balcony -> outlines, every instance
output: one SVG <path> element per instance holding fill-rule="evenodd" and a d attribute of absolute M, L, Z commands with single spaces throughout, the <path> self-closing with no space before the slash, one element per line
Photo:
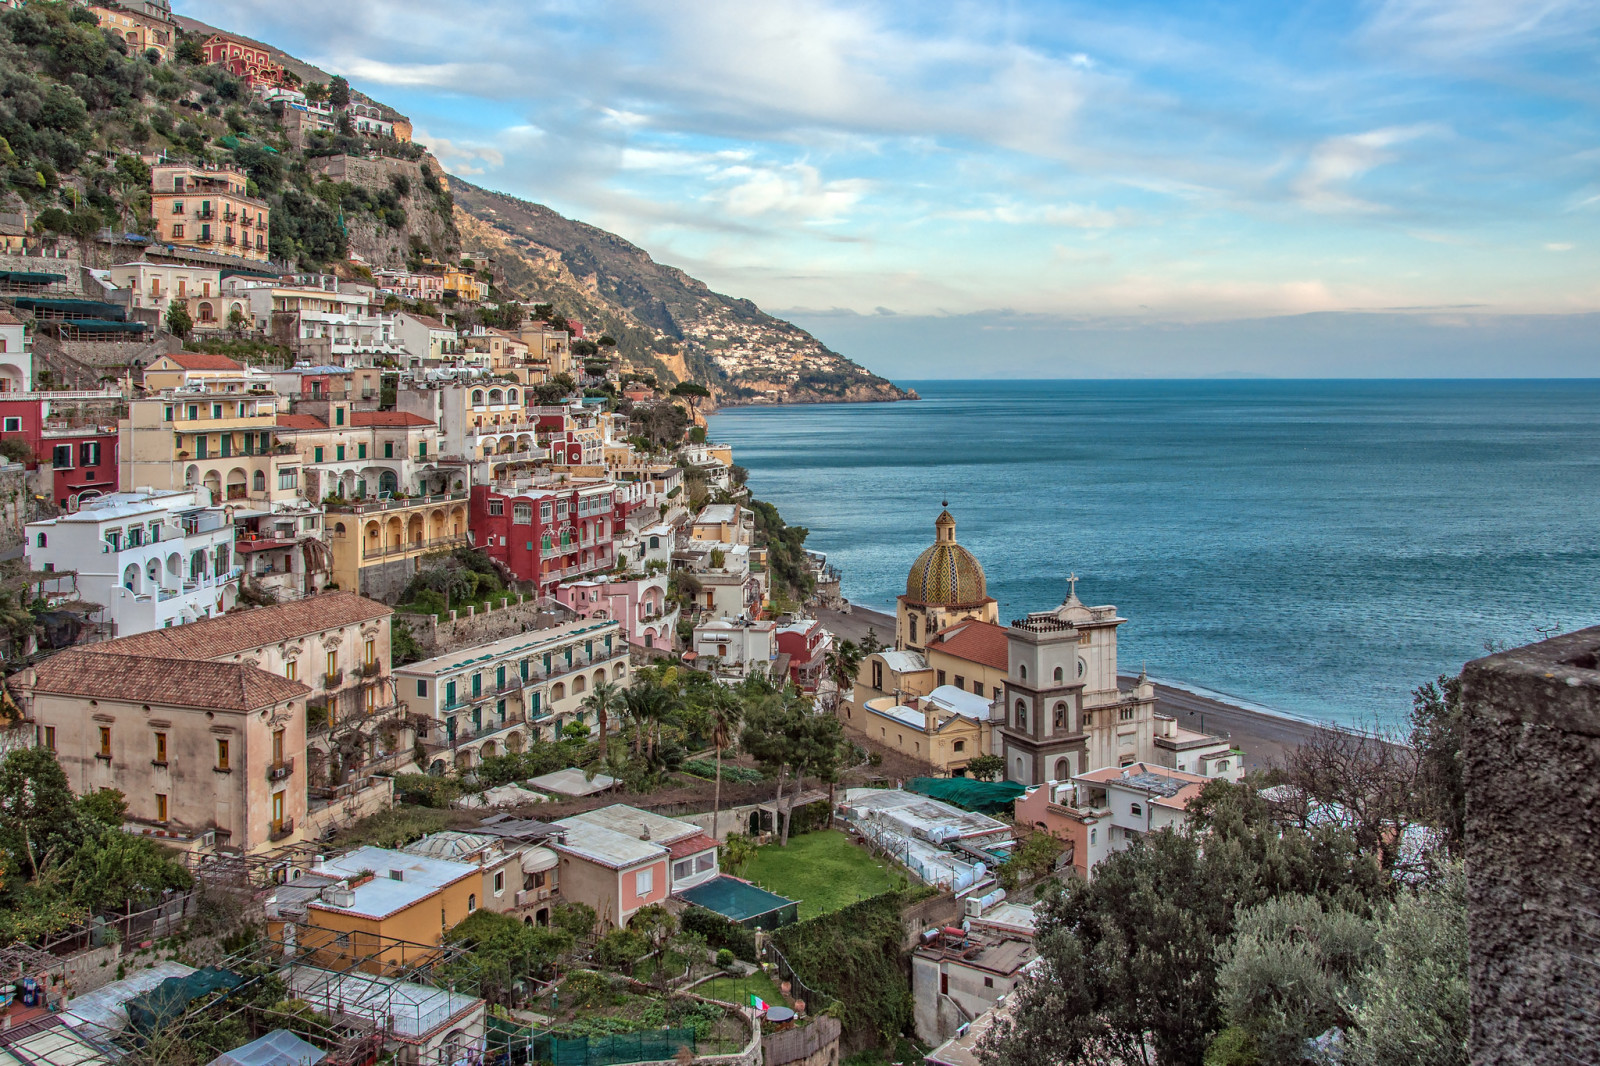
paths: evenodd
<path fill-rule="evenodd" d="M 369 678 L 381 676 L 383 672 L 382 662 L 374 661 L 364 663 L 358 668 L 360 675 L 365 678 Z"/>
<path fill-rule="evenodd" d="M 295 832 L 295 819 L 287 818 L 280 821 L 269 824 L 269 840 L 276 841 L 286 839 Z"/>
<path fill-rule="evenodd" d="M 546 901 L 552 898 L 554 893 L 553 888 L 547 885 L 530 889 L 518 890 L 515 895 L 515 906 L 519 908 Z"/>
<path fill-rule="evenodd" d="M 326 510 L 330 513 L 365 514 L 457 501 L 465 501 L 469 495 L 466 490 L 454 492 L 405 498 L 355 503 L 347 503 L 327 506 Z"/>
<path fill-rule="evenodd" d="M 323 687 L 328 690 L 332 690 L 338 687 L 343 683 L 344 677 L 344 671 L 341 669 L 323 675 Z"/>
<path fill-rule="evenodd" d="M 285 780 L 293 775 L 295 764 L 294 756 L 284 760 L 272 763 L 268 766 L 267 775 L 269 782 L 277 782 Z"/>
<path fill-rule="evenodd" d="M 466 534 L 462 533 L 425 540 L 415 540 L 373 549 L 370 545 L 363 551 L 363 558 L 377 558 L 408 554 L 414 552 L 426 552 L 467 545 L 468 539 Z"/>

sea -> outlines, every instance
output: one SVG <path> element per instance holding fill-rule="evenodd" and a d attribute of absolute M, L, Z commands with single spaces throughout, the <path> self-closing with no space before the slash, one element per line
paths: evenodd
<path fill-rule="evenodd" d="M 1348 726 L 1403 728 L 1414 688 L 1487 652 L 1600 621 L 1600 381 L 901 381 L 923 397 L 917 402 L 729 408 L 711 418 L 711 438 L 732 444 L 756 497 L 776 504 L 787 523 L 809 529 L 806 545 L 842 569 L 844 593 L 852 602 L 892 613 L 913 558 L 934 539 L 934 520 L 947 500 L 959 539 L 982 563 L 1003 622 L 1060 604 L 1075 573 L 1081 600 L 1119 608 L 1121 669 L 1260 708 Z"/>

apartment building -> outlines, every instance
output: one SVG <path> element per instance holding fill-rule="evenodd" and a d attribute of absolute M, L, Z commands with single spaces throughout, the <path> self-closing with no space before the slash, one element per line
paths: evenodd
<path fill-rule="evenodd" d="M 392 499 L 350 499 L 325 504 L 328 542 L 332 552 L 334 581 L 342 588 L 359 590 L 363 595 L 395 599 L 414 575 L 423 554 L 469 545 L 467 491 L 460 490 Z"/>
<path fill-rule="evenodd" d="M 69 649 L 19 673 L 11 682 L 38 744 L 55 752 L 72 790 L 80 795 L 103 788 L 116 788 L 127 800 L 126 829 L 160 837 L 164 843 L 193 850 L 223 845 L 249 854 L 293 841 L 306 812 L 306 790 L 292 780 L 293 755 L 304 748 L 304 684 L 246 663 L 223 663 L 136 653 L 117 640 L 85 649 Z"/>
<path fill-rule="evenodd" d="M 529 745 L 553 739 L 572 723 L 594 730 L 598 727 L 582 708 L 582 700 L 596 684 L 625 682 L 629 674 L 627 641 L 617 621 L 586 620 L 520 634 L 399 667 L 394 671 L 400 699 L 414 719 L 427 723 L 420 739 L 427 751 L 428 770 L 437 772 L 474 766 L 486 756 L 525 750 Z"/>
<path fill-rule="evenodd" d="M 118 490 L 116 411 L 122 402 L 121 394 L 113 390 L 47 393 L 8 392 L 0 389 L 0 438 L 26 441 L 33 458 L 27 465 L 35 472 L 34 491 L 44 491 L 64 511 L 76 510 L 80 503 Z"/>
<path fill-rule="evenodd" d="M 76 571 L 78 593 L 89 602 L 103 605 L 104 618 L 118 635 L 126 635 L 188 624 L 230 610 L 238 598 L 240 572 L 234 557 L 234 528 L 223 508 L 214 505 L 204 489 L 118 492 L 81 502 L 78 511 L 27 525 L 25 553 L 31 570 Z"/>
<path fill-rule="evenodd" d="M 471 525 L 475 543 L 495 559 L 505 564 L 517 580 L 537 582 L 542 593 L 550 595 L 561 582 L 609 571 L 614 563 L 613 485 L 609 481 L 573 479 L 559 482 L 503 482 L 474 486 L 471 491 Z"/>
<path fill-rule="evenodd" d="M 265 200 L 247 194 L 247 176 L 241 170 L 213 165 L 162 163 L 151 168 L 151 209 L 156 222 L 156 239 L 162 243 L 263 262 L 267 260 L 270 208 Z"/>
<path fill-rule="evenodd" d="M 277 398 L 269 393 L 229 394 L 190 387 L 130 401 L 127 417 L 119 422 L 119 483 L 165 489 L 202 487 L 210 491 L 215 502 L 249 500 L 261 504 L 293 501 L 301 495 L 300 457 L 277 439 Z"/>
<path fill-rule="evenodd" d="M 0 393 L 25 393 L 32 389 L 32 362 L 31 341 L 25 325 L 9 311 L 0 309 Z"/>
<path fill-rule="evenodd" d="M 631 645 L 644 650 L 671 650 L 675 644 L 676 625 L 680 615 L 678 606 L 667 601 L 668 576 L 664 570 L 650 575 L 639 574 L 564 582 L 554 590 L 556 599 L 573 610 L 579 618 L 614 619 L 623 625 Z"/>

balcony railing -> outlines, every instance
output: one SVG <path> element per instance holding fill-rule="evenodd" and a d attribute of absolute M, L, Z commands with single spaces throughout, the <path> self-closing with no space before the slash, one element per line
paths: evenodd
<path fill-rule="evenodd" d="M 466 500 L 469 494 L 466 490 L 400 499 L 381 500 L 369 502 L 330 505 L 325 509 L 331 513 L 346 513 L 363 514 L 402 509 L 418 506 Z"/>
<path fill-rule="evenodd" d="M 277 822 L 270 823 L 269 832 L 269 840 L 276 841 L 284 839 L 295 833 L 295 819 L 287 818 Z"/>
<path fill-rule="evenodd" d="M 341 669 L 323 675 L 323 688 L 331 690 L 336 688 L 343 683 L 344 677 L 344 671 Z"/>
<path fill-rule="evenodd" d="M 268 782 L 276 782 L 285 780 L 294 774 L 295 760 L 292 756 L 287 759 L 269 764 L 267 771 Z"/>
<path fill-rule="evenodd" d="M 425 540 L 413 540 L 377 548 L 368 545 L 363 552 L 363 558 L 379 558 L 387 556 L 402 555 L 415 552 L 439 550 L 448 547 L 467 545 L 467 534 L 461 533 Z"/>
<path fill-rule="evenodd" d="M 363 663 L 359 668 L 360 675 L 365 678 L 381 676 L 383 670 L 383 666 L 381 662 L 374 660 L 374 661 Z"/>

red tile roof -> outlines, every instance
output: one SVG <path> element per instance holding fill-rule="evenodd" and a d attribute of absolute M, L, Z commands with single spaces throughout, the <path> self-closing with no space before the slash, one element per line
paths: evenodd
<path fill-rule="evenodd" d="M 327 423 L 314 415 L 306 414 L 278 414 L 276 422 L 277 426 L 282 429 L 324 430 L 328 428 Z"/>
<path fill-rule="evenodd" d="M 391 411 L 351 411 L 350 416 L 350 424 L 354 427 L 370 426 L 383 427 L 414 426 L 434 425 L 433 420 L 411 412 Z"/>
<path fill-rule="evenodd" d="M 1005 628 L 993 623 L 971 620 L 948 626 L 929 641 L 928 648 L 1004 672 L 1009 670 L 1008 645 Z"/>
<path fill-rule="evenodd" d="M 112 653 L 215 660 L 252 649 L 359 622 L 391 615 L 393 609 L 346 590 L 307 597 L 290 603 L 233 612 L 215 618 L 120 638 L 95 646 Z"/>
<path fill-rule="evenodd" d="M 675 860 L 700 853 L 718 847 L 716 840 L 703 833 L 697 833 L 667 845 L 671 858 Z"/>
<path fill-rule="evenodd" d="M 241 364 L 223 355 L 197 352 L 182 351 L 171 353 L 166 353 L 165 357 L 187 370 L 243 370 Z"/>
<path fill-rule="evenodd" d="M 301 697 L 312 691 L 301 683 L 243 664 L 201 661 L 134 654 L 111 654 L 109 642 L 90 649 L 70 649 L 43 661 L 36 669 L 35 692 L 196 708 L 251 711 Z"/>
<path fill-rule="evenodd" d="M 20 325 L 21 321 L 7 311 L 0 309 L 0 325 Z"/>

